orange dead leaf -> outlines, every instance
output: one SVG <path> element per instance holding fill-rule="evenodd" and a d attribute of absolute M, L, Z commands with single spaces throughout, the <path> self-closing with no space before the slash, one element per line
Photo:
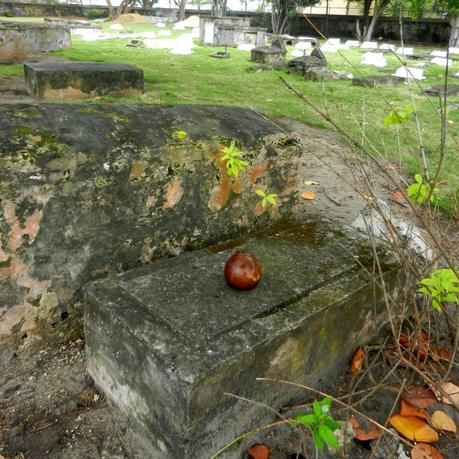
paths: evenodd
<path fill-rule="evenodd" d="M 306 200 L 315 200 L 316 198 L 316 194 L 314 192 L 308 191 L 307 192 L 303 192 L 301 195 L 302 198 Z"/>
<path fill-rule="evenodd" d="M 411 459 L 444 459 L 444 457 L 437 449 L 430 445 L 423 443 L 419 443 L 411 449 Z"/>
<path fill-rule="evenodd" d="M 439 409 L 432 414 L 431 419 L 431 423 L 434 427 L 443 431 L 451 432 L 456 434 L 456 425 L 452 418 L 444 412 Z"/>
<path fill-rule="evenodd" d="M 403 416 L 413 416 L 417 417 L 428 420 L 428 416 L 425 410 L 421 409 L 410 403 L 405 400 L 401 400 L 400 408 L 400 412 L 399 414 Z"/>
<path fill-rule="evenodd" d="M 448 397 L 444 396 L 446 395 L 441 394 L 441 401 L 444 403 L 449 404 L 453 404 L 457 406 L 459 406 L 459 387 L 455 384 L 451 382 L 443 382 L 440 386 L 443 392 L 444 392 L 450 396 Z"/>
<path fill-rule="evenodd" d="M 377 438 L 382 434 L 379 428 L 373 424 L 370 424 L 368 429 L 361 428 L 357 418 L 352 417 L 348 420 L 351 424 L 355 434 L 355 439 L 362 441 L 367 441 L 372 440 Z"/>
<path fill-rule="evenodd" d="M 417 359 L 424 361 L 428 358 L 429 343 L 428 336 L 425 332 L 422 332 L 417 336 L 412 333 L 402 334 L 399 338 L 399 342 L 401 346 L 412 354 Z"/>
<path fill-rule="evenodd" d="M 418 408 L 424 409 L 436 403 L 435 397 L 432 391 L 427 388 L 423 386 L 414 387 L 405 389 L 401 397 L 406 401 L 410 403 Z"/>
<path fill-rule="evenodd" d="M 390 424 L 399 432 L 409 439 L 415 441 L 429 443 L 436 442 L 439 438 L 438 433 L 422 420 L 413 416 L 408 416 L 394 415 L 389 420 Z"/>
<path fill-rule="evenodd" d="M 268 459 L 270 455 L 270 448 L 267 446 L 263 444 L 255 444 L 249 448 L 248 449 L 248 455 L 250 459 Z"/>
<path fill-rule="evenodd" d="M 362 366 L 365 356 L 365 351 L 364 349 L 361 345 L 356 351 L 352 357 L 350 369 L 349 368 L 350 373 L 354 374 L 360 370 Z"/>
<path fill-rule="evenodd" d="M 404 202 L 405 200 L 405 199 L 402 192 L 400 191 L 396 191 L 392 193 L 392 198 L 396 201 L 400 202 Z"/>

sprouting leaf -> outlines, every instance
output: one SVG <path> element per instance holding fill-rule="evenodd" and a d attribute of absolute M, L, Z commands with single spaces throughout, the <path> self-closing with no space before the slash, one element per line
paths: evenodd
<path fill-rule="evenodd" d="M 373 424 L 369 424 L 368 429 L 361 427 L 359 422 L 356 418 L 352 417 L 349 420 L 352 426 L 356 439 L 360 441 L 367 441 L 372 440 L 378 438 L 381 434 L 381 430 L 377 426 Z"/>
<path fill-rule="evenodd" d="M 315 444 L 319 450 L 322 450 L 324 446 L 324 441 L 321 436 L 318 430 L 314 430 L 312 431 L 313 439 Z"/>
<path fill-rule="evenodd" d="M 423 443 L 419 443 L 413 447 L 411 451 L 411 459 L 444 459 L 444 457 L 437 449 L 430 445 Z"/>
<path fill-rule="evenodd" d="M 445 431 L 455 433 L 457 429 L 454 420 L 444 412 L 440 410 L 436 410 L 431 417 L 431 424 L 436 428 Z"/>
<path fill-rule="evenodd" d="M 339 449 L 339 443 L 337 438 L 333 432 L 328 426 L 323 423 L 319 425 L 318 429 L 320 435 L 325 442 L 331 447 L 335 449 Z"/>
<path fill-rule="evenodd" d="M 355 352 L 351 361 L 351 365 L 349 371 L 350 373 L 354 374 L 358 372 L 362 367 L 365 357 L 365 351 L 364 349 L 361 345 Z"/>
<path fill-rule="evenodd" d="M 255 192 L 258 196 L 262 197 L 262 198 L 266 196 L 266 193 L 261 189 L 256 189 Z"/>
<path fill-rule="evenodd" d="M 413 107 L 414 106 L 410 105 L 404 108 L 397 108 L 389 112 L 384 121 L 384 126 L 404 124 L 408 119 L 408 118 L 413 112 Z"/>
<path fill-rule="evenodd" d="M 301 195 L 302 198 L 306 200 L 315 200 L 316 198 L 316 194 L 313 192 L 307 191 L 309 192 L 303 192 Z"/>
<path fill-rule="evenodd" d="M 277 198 L 277 194 L 273 193 L 268 194 L 262 190 L 261 189 L 257 189 L 256 191 L 255 189 L 255 193 L 262 198 L 262 200 L 261 204 L 263 208 L 267 206 L 268 204 L 275 205 L 277 204 L 276 199 Z"/>
<path fill-rule="evenodd" d="M 308 426 L 313 426 L 316 422 L 316 416 L 313 414 L 300 414 L 295 416 L 295 420 L 299 422 Z"/>
<path fill-rule="evenodd" d="M 240 171 L 244 170 L 248 164 L 245 160 L 241 159 L 242 152 L 238 148 L 235 143 L 235 141 L 232 141 L 229 146 L 223 148 L 222 153 L 223 151 L 222 161 L 226 161 L 227 172 L 229 176 L 234 176 L 238 177 Z"/>
<path fill-rule="evenodd" d="M 435 202 L 436 196 L 439 192 L 439 188 L 434 188 L 433 192 L 431 193 L 431 185 L 423 180 L 422 176 L 419 174 L 415 174 L 415 183 L 409 185 L 406 191 L 407 195 L 412 198 L 415 203 L 419 204 L 423 204 L 429 195 L 431 194 L 430 200 L 431 202 Z"/>
<path fill-rule="evenodd" d="M 263 444 L 255 444 L 248 448 L 247 453 L 250 459 L 268 459 L 270 455 L 270 448 L 267 446 Z"/>
<path fill-rule="evenodd" d="M 413 405 L 405 400 L 402 399 L 401 402 L 400 408 L 400 412 L 399 414 L 403 416 L 413 416 L 417 417 L 428 420 L 428 416 L 426 411 Z"/>
<path fill-rule="evenodd" d="M 171 134 L 174 139 L 181 141 L 185 141 L 188 137 L 188 135 L 186 131 L 180 130 L 179 130 L 172 132 L 172 134 Z"/>
<path fill-rule="evenodd" d="M 319 402 L 316 400 L 314 400 L 313 403 L 313 409 L 314 415 L 318 418 L 321 416 L 322 412 L 321 406 Z"/>
<path fill-rule="evenodd" d="M 399 432 L 409 439 L 413 441 L 428 443 L 436 442 L 439 438 L 437 432 L 428 425 L 425 421 L 413 416 L 403 416 L 398 414 L 393 416 L 389 419 L 390 424 Z"/>

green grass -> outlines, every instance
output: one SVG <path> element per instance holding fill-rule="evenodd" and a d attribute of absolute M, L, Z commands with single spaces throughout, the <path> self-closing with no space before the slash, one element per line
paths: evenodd
<path fill-rule="evenodd" d="M 74 37 L 72 47 L 55 53 L 70 60 L 130 63 L 143 69 L 146 83 L 146 92 L 140 96 L 117 99 L 102 97 L 102 101 L 138 103 L 182 103 L 238 105 L 251 107 L 273 118 L 286 117 L 296 119 L 313 126 L 328 127 L 326 122 L 318 116 L 283 85 L 278 77 L 283 76 L 312 102 L 322 109 L 326 108 L 343 129 L 359 140 L 362 136 L 360 127 L 364 126 L 367 140 L 381 155 L 405 166 L 410 174 L 418 173 L 421 169 L 418 152 L 419 144 L 414 118 L 398 129 L 394 126 L 383 127 L 384 118 L 392 108 L 408 106 L 411 102 L 407 84 L 390 88 L 369 89 L 350 85 L 350 81 L 342 80 L 322 83 L 306 81 L 301 77 L 281 71 L 255 71 L 249 60 L 250 53 L 230 48 L 231 59 L 213 59 L 209 55 L 220 49 L 208 47 L 195 48 L 193 56 L 172 55 L 166 50 L 126 47 L 127 40 L 116 39 L 96 42 L 86 42 Z M 432 171 L 439 155 L 440 131 L 439 102 L 436 98 L 427 99 L 414 83 L 414 98 L 420 119 L 424 144 L 429 154 L 428 158 Z M 356 49 L 342 51 L 338 54 L 326 54 L 331 69 L 344 70 L 357 76 L 374 75 L 391 75 L 401 64 L 394 55 L 388 55 L 388 68 L 380 69 L 361 65 L 362 52 Z M 449 186 L 457 192 L 459 188 L 459 110 L 449 112 L 448 120 L 447 155 L 443 175 L 447 178 Z M 421 82 L 423 87 L 442 83 L 444 69 L 434 65 L 423 68 L 427 79 Z M 159 31 L 154 25 L 124 24 L 125 29 L 135 31 Z M 16 66 L 0 67 L 0 75 L 19 73 Z M 459 71 L 459 62 L 455 62 L 450 71 L 451 84 L 458 79 L 451 76 Z M 442 206 L 451 209 L 451 200 L 443 199 Z M 459 97 L 450 97 L 447 104 L 459 103 Z M 102 27 L 107 30 L 111 23 L 105 22 Z M 410 66 L 420 61 L 409 61 Z M 184 33 L 173 31 L 174 36 Z"/>

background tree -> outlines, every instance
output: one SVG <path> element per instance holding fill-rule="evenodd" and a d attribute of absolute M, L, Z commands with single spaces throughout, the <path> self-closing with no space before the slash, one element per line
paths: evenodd
<path fill-rule="evenodd" d="M 451 47 L 459 47 L 459 0 L 437 0 L 439 5 L 448 15 L 449 20 L 451 28 L 451 32 L 450 36 L 449 45 Z"/>
<path fill-rule="evenodd" d="M 186 16 L 185 13 L 186 6 L 187 0 L 174 0 L 174 4 L 178 9 L 179 10 L 178 17 L 179 21 L 180 21 L 184 20 Z"/>
<path fill-rule="evenodd" d="M 302 8 L 303 7 L 312 5 L 321 0 L 270 0 L 271 8 L 271 17 L 272 29 L 274 34 L 284 34 L 288 29 L 289 23 L 292 18 L 298 15 Z"/>
<path fill-rule="evenodd" d="M 355 0 L 362 5 L 363 14 L 362 12 L 363 21 L 357 20 L 356 29 L 357 38 L 361 41 L 370 41 L 373 37 L 374 29 L 378 20 L 390 4 L 391 4 L 392 0 Z"/>
<path fill-rule="evenodd" d="M 215 16 L 220 17 L 221 17 L 225 16 L 227 9 L 227 0 L 212 0 L 212 12 Z"/>

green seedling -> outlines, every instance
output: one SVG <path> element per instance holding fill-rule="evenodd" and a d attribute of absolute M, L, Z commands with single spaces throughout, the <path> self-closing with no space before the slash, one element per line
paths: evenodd
<path fill-rule="evenodd" d="M 179 130 L 172 132 L 171 137 L 181 142 L 187 140 L 188 136 L 187 132 L 182 130 Z"/>
<path fill-rule="evenodd" d="M 330 413 L 331 399 L 327 397 L 320 401 L 314 400 L 313 405 L 313 412 L 309 414 L 299 414 L 295 416 L 295 422 L 306 426 L 311 431 L 314 443 L 319 450 L 323 450 L 325 444 L 334 449 L 339 449 L 339 443 L 334 431 L 340 428 L 340 424 L 334 420 Z"/>
<path fill-rule="evenodd" d="M 258 189 L 254 191 L 256 192 L 255 193 L 262 198 L 261 204 L 264 209 L 268 204 L 270 204 L 274 206 L 277 204 L 276 197 L 277 199 L 277 194 L 273 193 L 268 194 L 263 191 L 264 190 Z"/>
<path fill-rule="evenodd" d="M 227 172 L 229 176 L 234 176 L 238 177 L 239 173 L 245 169 L 248 164 L 245 160 L 241 159 L 242 152 L 238 148 L 235 144 L 235 141 L 232 141 L 229 147 L 223 147 L 223 153 L 222 160 L 227 162 L 226 163 Z"/>
<path fill-rule="evenodd" d="M 436 198 L 436 194 L 440 191 L 436 186 L 431 194 L 431 184 L 424 182 L 422 176 L 419 174 L 415 174 L 415 183 L 409 185 L 406 191 L 408 196 L 413 199 L 414 202 L 418 204 L 423 204 L 430 194 L 430 202 L 434 202 Z"/>
<path fill-rule="evenodd" d="M 442 305 L 449 303 L 454 303 L 459 304 L 459 280 L 453 270 L 448 268 L 440 268 L 433 272 L 431 276 L 423 279 L 419 282 L 422 286 L 419 290 L 419 292 L 424 293 L 430 300 L 433 308 L 440 312 L 442 311 Z"/>
<path fill-rule="evenodd" d="M 389 113 L 384 120 L 384 126 L 404 124 L 408 120 L 409 116 L 413 113 L 413 107 L 414 106 L 410 105 L 405 108 L 397 108 L 389 112 Z"/>

